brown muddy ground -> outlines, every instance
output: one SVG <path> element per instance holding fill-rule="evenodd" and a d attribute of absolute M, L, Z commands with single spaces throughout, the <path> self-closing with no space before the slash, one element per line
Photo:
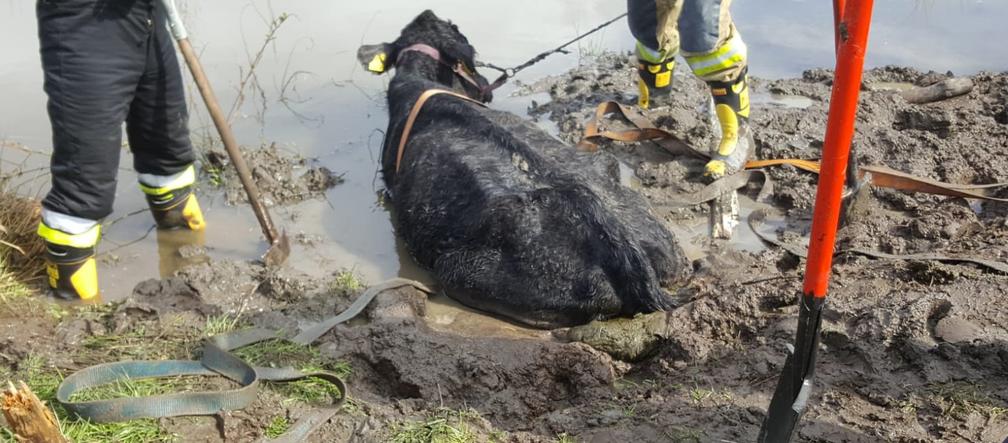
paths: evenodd
<path fill-rule="evenodd" d="M 425 294 L 411 289 L 384 292 L 353 322 L 335 327 L 316 344 L 325 361 L 349 363 L 350 405 L 314 437 L 315 441 L 388 441 L 410 421 L 439 420 L 468 430 L 474 442 L 754 441 L 789 344 L 793 339 L 803 261 L 780 250 L 710 242 L 695 232 L 688 239 L 700 248 L 693 279 L 674 293 L 681 306 L 664 315 L 663 342 L 655 355 L 635 363 L 622 362 L 589 346 L 534 334 L 471 334 L 439 326 Z M 1008 277 L 969 264 L 876 260 L 856 255 L 837 258 L 825 315 L 816 386 L 809 411 L 797 432 L 797 441 L 1002 442 L 1008 435 Z M 13 325 L 0 331 L 0 365 L 14 370 L 27 355 L 42 352 L 63 372 L 95 362 L 93 353 L 83 359 L 78 344 L 118 331 L 142 331 L 146 339 L 181 336 L 179 348 L 194 349 L 209 317 L 241 313 L 242 324 L 290 328 L 337 313 L 349 305 L 358 291 L 348 289 L 338 278 L 310 279 L 289 270 L 270 271 L 242 262 L 198 264 L 167 280 L 142 283 L 129 301 L 102 312 L 86 311 L 54 320 L 0 311 L 0 324 Z M 945 76 L 889 67 L 867 72 L 856 138 L 859 159 L 954 183 L 1008 182 L 1008 74 L 980 74 L 970 95 L 927 105 L 908 105 L 892 91 L 903 83 L 923 85 Z M 861 246 L 891 253 L 948 252 L 1008 262 L 1008 206 L 874 189 L 851 224 L 840 233 L 840 246 Z M 787 157 L 815 158 L 822 142 L 831 73 L 816 69 L 799 79 L 753 80 L 753 121 L 758 158 Z M 594 105 L 603 100 L 634 101 L 633 68 L 625 56 L 607 55 L 574 71 L 527 87 L 527 91 L 549 91 L 553 100 L 532 110 L 539 117 L 555 119 L 565 140 L 575 141 Z M 606 147 L 637 173 L 638 188 L 677 233 L 706 219 L 701 209 L 668 209 L 668 196 L 703 186 L 699 161 L 675 159 L 648 145 Z M 807 232 L 816 177 L 787 167 L 768 170 L 775 186 L 769 202 L 779 210 L 781 238 L 797 244 Z M 688 73 L 676 77 L 677 104 L 651 112 L 651 118 L 697 146 L 713 141 L 703 110 L 706 92 Z M 262 436 L 266 422 L 280 414 L 295 419 L 310 405 L 285 401 L 276 389 L 267 389 L 252 408 L 227 414 L 223 421 L 227 441 L 249 441 Z M 162 420 L 162 426 L 189 441 L 221 441 L 212 418 Z M 119 347 L 108 359 L 133 355 Z"/>

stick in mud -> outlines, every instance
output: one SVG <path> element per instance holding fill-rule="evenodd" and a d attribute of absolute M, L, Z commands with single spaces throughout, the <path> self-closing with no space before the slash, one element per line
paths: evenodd
<path fill-rule="evenodd" d="M 58 421 L 50 408 L 44 405 L 24 382 L 19 382 L 20 388 L 15 388 L 14 384 L 8 381 L 9 389 L 3 392 L 3 401 L 0 408 L 8 425 L 16 436 L 17 441 L 29 443 L 61 443 L 69 441 L 60 433 Z"/>
<path fill-rule="evenodd" d="M 964 78 L 951 78 L 926 87 L 916 87 L 903 92 L 900 94 L 908 103 L 920 104 L 929 103 L 955 97 L 969 93 L 973 89 L 974 83 L 970 78 L 962 77 Z"/>
<path fill-rule="evenodd" d="M 734 228 L 739 224 L 739 203 L 737 191 L 731 191 L 720 196 L 709 203 L 709 216 L 710 234 L 713 239 L 731 239 Z"/>

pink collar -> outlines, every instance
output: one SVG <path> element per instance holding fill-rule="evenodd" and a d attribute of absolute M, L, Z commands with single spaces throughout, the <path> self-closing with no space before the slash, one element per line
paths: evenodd
<path fill-rule="evenodd" d="M 468 68 L 460 59 L 454 65 L 450 65 L 440 57 L 440 52 L 435 48 L 429 45 L 421 43 L 417 43 L 401 50 L 397 56 L 397 63 L 403 53 L 414 51 L 427 55 L 439 63 L 448 67 L 460 78 L 480 91 L 479 101 L 487 103 L 490 99 L 493 88 L 488 85 L 482 85 L 474 78 L 472 69 Z"/>
<path fill-rule="evenodd" d="M 407 52 L 414 51 L 422 53 L 430 57 L 439 62 L 442 62 L 439 51 L 435 48 L 429 45 L 421 43 L 417 43 L 410 46 L 400 51 L 399 55 L 401 56 L 402 54 Z"/>

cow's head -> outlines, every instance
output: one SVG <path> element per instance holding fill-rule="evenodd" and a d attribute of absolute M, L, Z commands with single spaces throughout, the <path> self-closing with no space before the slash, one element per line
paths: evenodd
<path fill-rule="evenodd" d="M 440 61 L 440 66 L 435 77 L 430 79 L 464 93 L 468 96 L 484 102 L 489 102 L 492 98 L 488 81 L 475 70 L 475 51 L 464 35 L 460 33 L 457 26 L 439 18 L 429 9 L 419 15 L 401 31 L 400 35 L 394 42 L 360 46 L 358 53 L 358 59 L 366 69 L 377 74 L 384 73 L 396 66 L 400 55 L 409 51 L 421 52 Z"/>

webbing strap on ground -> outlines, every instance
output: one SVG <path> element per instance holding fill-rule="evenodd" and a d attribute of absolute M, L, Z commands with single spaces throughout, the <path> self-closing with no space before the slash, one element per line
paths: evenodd
<path fill-rule="evenodd" d="M 710 154 L 699 150 L 678 139 L 675 135 L 657 127 L 643 114 L 633 107 L 611 101 L 607 101 L 598 105 L 593 119 L 585 124 L 584 136 L 577 146 L 583 150 L 596 150 L 598 141 L 607 140 L 630 142 L 653 141 L 674 155 L 689 155 L 708 159 Z M 967 185 L 947 183 L 916 176 L 881 165 L 858 166 L 859 174 L 871 174 L 871 184 L 874 186 L 911 192 L 917 192 L 1002 202 L 1008 202 L 1008 198 L 1000 198 L 989 195 L 986 190 L 1008 187 L 1008 182 L 977 185 Z M 780 165 L 790 165 L 806 171 L 818 174 L 820 166 L 818 161 L 802 159 L 766 159 L 747 161 L 745 169 L 756 169 Z M 607 114 L 617 114 L 635 126 L 635 129 L 620 131 L 600 130 L 601 124 Z"/>
<path fill-rule="evenodd" d="M 756 178 L 762 179 L 763 183 L 759 185 L 760 191 L 756 201 L 761 201 L 772 188 L 769 178 L 762 170 L 744 170 L 714 181 L 697 191 L 671 195 L 666 199 L 667 203 L 662 204 L 661 207 L 671 208 L 695 206 L 718 198 L 722 195 L 745 187 Z"/>
<path fill-rule="evenodd" d="M 836 251 L 833 255 L 850 254 L 857 254 L 874 258 L 896 260 L 913 260 L 972 263 L 1001 273 L 1008 274 L 1008 264 L 996 261 L 971 257 L 934 253 L 889 254 L 862 248 L 849 248 Z M 747 220 L 750 228 L 761 240 L 781 248 L 794 255 L 803 258 L 807 258 L 807 251 L 804 247 L 782 241 L 774 235 L 766 233 L 761 230 L 768 211 L 768 208 L 760 208 L 751 212 Z"/>
<path fill-rule="evenodd" d="M 611 101 L 606 101 L 597 106 L 594 118 L 585 124 L 584 136 L 577 147 L 582 150 L 598 150 L 597 144 L 604 140 L 627 142 L 653 141 L 674 155 L 688 155 L 709 159 L 709 154 L 693 148 L 667 131 L 656 127 L 647 117 L 635 108 Z M 995 197 L 989 194 L 990 190 L 1008 187 L 1008 182 L 975 185 L 953 184 L 916 176 L 881 165 L 870 165 L 857 167 L 860 182 L 879 187 L 911 192 L 916 192 L 1000 202 L 1008 202 L 1008 198 Z M 739 189 L 745 186 L 755 177 L 752 173 L 759 169 L 773 166 L 788 165 L 817 174 L 821 171 L 819 161 L 802 159 L 764 159 L 748 161 L 745 166 L 746 170 L 714 181 L 697 192 L 672 196 L 668 207 L 692 206 L 713 200 L 726 192 Z M 905 254 L 890 254 L 859 248 L 849 248 L 835 254 L 850 253 L 882 259 L 909 260 L 922 260 L 971 263 L 1008 274 L 1008 265 L 997 261 L 935 253 Z M 759 230 L 766 215 L 766 207 L 751 212 L 747 221 L 754 233 L 764 241 L 781 248 L 799 257 L 806 257 L 805 248 L 784 242 Z M 600 130 L 601 124 L 607 114 L 618 114 L 637 128 L 623 131 Z M 770 184 L 769 178 L 764 175 L 764 185 L 757 200 L 762 203 Z"/>
<path fill-rule="evenodd" d="M 315 410 L 302 417 L 282 436 L 271 442 L 293 442 L 302 441 L 340 409 L 347 396 L 346 386 L 335 374 L 324 372 L 305 373 L 293 368 L 276 368 L 254 367 L 232 354 L 233 350 L 259 342 L 276 339 L 286 339 L 305 346 L 312 343 L 335 326 L 356 316 L 381 292 L 408 286 L 430 293 L 430 289 L 418 282 L 405 279 L 394 279 L 371 287 L 362 294 L 342 313 L 309 327 L 292 339 L 286 331 L 252 328 L 211 337 L 206 340 L 200 360 L 130 361 L 102 364 L 83 369 L 65 378 L 57 389 L 56 398 L 71 414 L 96 423 L 125 421 L 143 418 L 155 418 L 194 415 L 214 415 L 223 411 L 241 409 L 255 401 L 261 381 L 292 381 L 307 378 L 316 378 L 334 385 L 339 392 L 339 397 L 326 407 Z M 153 396 L 84 401 L 71 401 L 75 393 L 102 385 L 130 380 L 175 377 L 180 376 L 218 376 L 226 378 L 240 386 L 234 389 L 166 394 Z"/>

